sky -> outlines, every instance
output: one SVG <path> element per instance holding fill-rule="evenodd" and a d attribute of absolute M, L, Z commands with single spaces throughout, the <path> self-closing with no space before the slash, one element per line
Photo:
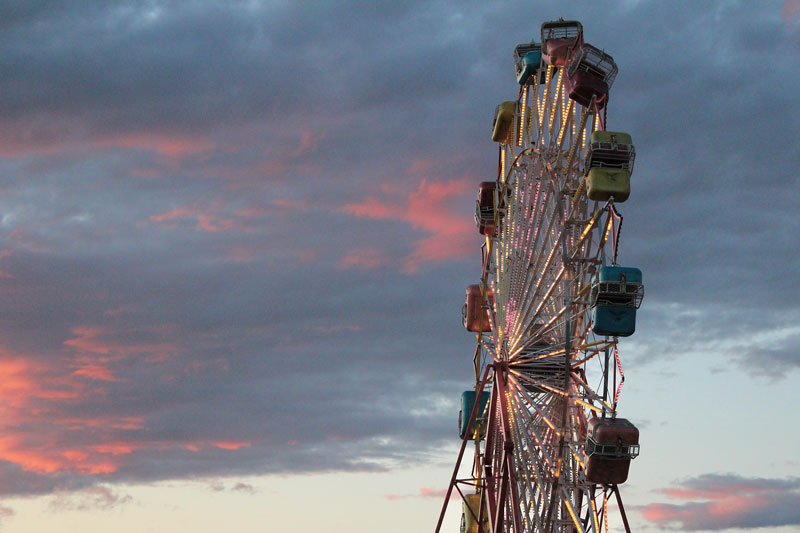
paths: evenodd
<path fill-rule="evenodd" d="M 497 148 L 489 137 L 494 107 L 518 95 L 511 57 L 515 45 L 538 38 L 540 23 L 562 17 L 583 22 L 586 40 L 612 54 L 620 69 L 608 105 L 608 129 L 632 133 L 637 155 L 620 243 L 620 263 L 642 269 L 646 288 L 636 334 L 620 343 L 626 378 L 619 410 L 641 429 L 641 452 L 622 491 L 634 531 L 800 531 L 800 467 L 794 406 L 800 377 L 799 186 L 800 1 L 454 2 L 150 1 L 0 0 L 0 531 L 298 531 L 392 532 L 433 530 L 459 448 L 456 425 L 459 394 L 471 386 L 474 339 L 459 324 L 464 287 L 479 280 L 481 239 L 472 220 L 476 186 L 495 177 Z M 446 531 L 457 531 L 460 511 L 456 501 L 446 516 Z"/>

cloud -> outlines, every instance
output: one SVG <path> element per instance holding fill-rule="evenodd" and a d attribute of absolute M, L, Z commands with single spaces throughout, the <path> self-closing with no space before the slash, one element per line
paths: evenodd
<path fill-rule="evenodd" d="M 384 256 L 380 250 L 374 249 L 354 249 L 347 252 L 340 260 L 340 264 L 343 268 L 358 269 L 377 269 L 386 266 L 389 262 L 388 258 Z"/>
<path fill-rule="evenodd" d="M 241 482 L 237 482 L 230 490 L 236 492 L 242 492 L 250 494 L 254 494 L 257 492 L 254 486 L 250 484 L 245 483 Z"/>
<path fill-rule="evenodd" d="M 675 302 L 649 304 L 646 299 L 640 315 L 641 325 L 635 341 L 636 363 L 656 363 L 660 360 L 698 353 L 713 354 L 733 363 L 738 370 L 750 376 L 774 381 L 789 377 L 800 368 L 800 357 L 795 349 L 800 335 L 797 325 L 800 314 L 794 310 L 774 314 L 767 310 L 755 315 L 752 306 L 732 306 L 715 302 L 698 301 L 691 306 Z M 746 329 L 731 328 L 731 324 L 748 324 Z M 662 347 L 669 343 L 670 351 L 665 352 Z M 674 335 L 674 331 L 680 331 L 679 337 Z"/>
<path fill-rule="evenodd" d="M 214 492 L 223 492 L 227 490 L 231 492 L 235 492 L 251 494 L 255 494 L 257 491 L 253 485 L 242 482 L 237 482 L 229 487 L 220 479 L 210 481 L 209 489 Z"/>
<path fill-rule="evenodd" d="M 45 494 L 96 485 L 222 475 L 346 471 L 382 471 L 411 463 L 425 464 L 456 437 L 452 428 L 458 394 L 471 383 L 473 339 L 459 326 L 464 287 L 478 278 L 480 238 L 472 222 L 475 186 L 496 173 L 496 148 L 488 135 L 495 104 L 517 93 L 509 58 L 514 44 L 534 38 L 536 26 L 507 24 L 511 11 L 522 21 L 572 16 L 559 5 L 504 2 L 490 4 L 321 2 L 311 9 L 302 3 L 160 3 L 158 9 L 123 1 L 101 2 L 17 2 L 3 12 L 0 146 L 0 277 L 1 339 L 0 491 L 5 495 Z M 610 10 L 589 3 L 575 4 L 591 41 L 612 51 L 621 69 L 609 105 L 609 126 L 633 133 L 638 153 L 631 200 L 619 207 L 625 216 L 620 261 L 644 269 L 647 297 L 639 315 L 641 359 L 672 358 L 691 349 L 712 353 L 769 377 L 796 369 L 797 296 L 786 274 L 800 270 L 797 206 L 800 153 L 792 142 L 798 117 L 796 32 L 787 37 L 780 7 L 684 3 L 681 9 L 642 0 Z M 755 64 L 760 76 L 741 70 Z"/>
<path fill-rule="evenodd" d="M 402 495 L 398 494 L 387 494 L 383 497 L 388 500 L 394 500 L 410 498 L 427 498 L 443 500 L 447 493 L 447 489 L 420 488 L 418 494 L 406 494 Z M 454 489 L 450 496 L 450 500 L 457 500 L 461 498 L 458 492 Z"/>
<path fill-rule="evenodd" d="M 241 448 L 246 448 L 251 446 L 251 442 L 238 442 L 222 441 L 220 442 L 213 442 L 212 445 L 218 448 L 226 450 L 230 450 L 232 451 L 237 450 Z"/>
<path fill-rule="evenodd" d="M 160 224 L 164 224 L 168 227 L 175 228 L 177 220 L 188 218 L 196 220 L 196 229 L 203 231 L 216 232 L 233 228 L 236 223 L 230 219 L 219 219 L 214 215 L 195 208 L 177 208 L 166 212 L 150 216 L 149 220 Z"/>
<path fill-rule="evenodd" d="M 415 273 L 424 263 L 463 259 L 473 252 L 476 232 L 465 213 L 453 210 L 453 199 L 464 197 L 476 185 L 468 180 L 451 180 L 444 182 L 432 182 L 422 179 L 415 190 L 408 193 L 392 189 L 383 195 L 391 197 L 385 200 L 370 196 L 359 202 L 345 205 L 341 210 L 346 214 L 378 220 L 398 220 L 406 223 L 416 230 L 421 230 L 428 235 L 417 239 L 410 253 L 402 260 L 404 273 Z M 358 266 L 371 265 L 374 269 L 381 265 L 377 253 L 360 250 L 352 250 L 342 260 L 343 264 Z"/>
<path fill-rule="evenodd" d="M 11 508 L 0 504 L 0 525 L 2 525 L 4 521 L 8 518 L 13 516 L 17 513 Z"/>
<path fill-rule="evenodd" d="M 132 496 L 125 494 L 120 494 L 109 487 L 105 485 L 94 485 L 75 491 L 57 491 L 49 502 L 48 507 L 53 511 L 95 511 L 99 510 L 104 511 L 110 510 L 124 505 L 133 501 Z"/>
<path fill-rule="evenodd" d="M 659 491 L 667 496 L 685 502 L 678 504 L 653 503 L 638 509 L 644 518 L 664 529 L 678 529 L 692 531 L 702 530 L 749 529 L 800 525 L 800 511 L 796 504 L 800 495 L 800 478 L 775 479 L 757 478 L 747 478 L 730 474 L 705 474 L 682 482 L 677 486 Z"/>

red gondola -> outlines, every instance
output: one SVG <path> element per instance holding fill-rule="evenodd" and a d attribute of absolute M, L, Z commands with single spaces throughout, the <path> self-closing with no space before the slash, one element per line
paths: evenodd
<path fill-rule="evenodd" d="M 485 301 L 481 294 L 481 290 L 480 285 L 469 285 L 466 291 L 466 301 L 462 308 L 462 318 L 464 326 L 469 332 L 488 332 L 492 331 L 492 325 L 490 317 L 489 310 L 486 306 Z M 494 306 L 494 299 L 492 289 L 487 289 L 487 295 L 490 305 Z"/>
<path fill-rule="evenodd" d="M 480 233 L 484 235 L 492 236 L 496 234 L 495 219 L 496 196 L 495 193 L 497 186 L 496 182 L 480 182 L 478 190 L 475 211 L 475 221 Z"/>
<path fill-rule="evenodd" d="M 587 457 L 586 472 L 586 477 L 590 482 L 608 485 L 624 483 L 627 479 L 631 460 L 639 455 L 639 430 L 626 419 L 619 418 L 613 419 L 592 418 L 589 422 L 587 429 L 587 438 L 585 449 Z"/>
<path fill-rule="evenodd" d="M 588 106 L 594 96 L 599 109 L 605 107 L 609 90 L 618 72 L 618 68 L 612 57 L 604 52 L 589 44 L 583 44 L 577 54 L 570 62 L 567 72 L 566 84 L 569 92 L 569 97 L 581 105 Z"/>

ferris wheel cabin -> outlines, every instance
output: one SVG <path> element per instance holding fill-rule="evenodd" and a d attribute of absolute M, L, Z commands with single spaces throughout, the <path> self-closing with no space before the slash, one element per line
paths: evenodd
<path fill-rule="evenodd" d="M 481 494 L 477 493 L 465 494 L 465 499 L 462 503 L 462 512 L 460 532 L 465 533 L 478 533 L 478 519 L 481 501 Z M 482 531 L 488 530 L 488 517 L 485 512 Z"/>
<path fill-rule="evenodd" d="M 641 270 L 637 268 L 613 266 L 601 266 L 592 281 L 591 291 L 592 323 L 592 331 L 598 335 L 626 337 L 632 335 L 635 331 L 636 311 L 641 304 L 644 292 Z"/>
<path fill-rule="evenodd" d="M 560 19 L 560 20 L 543 23 L 541 27 L 542 58 L 546 64 L 559 67 L 566 65 L 571 50 L 580 46 L 583 38 L 583 29 L 581 23 L 577 21 L 567 21 Z"/>
<path fill-rule="evenodd" d="M 466 300 L 462 308 L 462 316 L 463 324 L 467 331 L 472 332 L 492 332 L 492 324 L 489 313 L 489 309 L 481 293 L 481 286 L 476 284 L 468 286 L 466 290 Z M 490 305 L 494 306 L 494 295 L 492 289 L 486 289 L 486 296 Z"/>
<path fill-rule="evenodd" d="M 597 201 L 606 201 L 613 197 L 615 202 L 624 202 L 630 195 L 630 176 L 632 172 L 635 158 L 635 151 L 630 134 L 620 132 L 598 131 L 592 133 L 585 163 L 585 171 L 587 175 L 587 194 L 589 199 Z"/>
<path fill-rule="evenodd" d="M 496 196 L 497 182 L 480 182 L 478 190 L 475 211 L 475 220 L 479 233 L 490 236 L 495 236 L 497 228 L 495 226 Z"/>
<path fill-rule="evenodd" d="M 514 117 L 517 111 L 517 101 L 504 101 L 496 107 L 493 127 L 492 140 L 496 142 L 506 143 L 510 136 L 514 121 Z"/>
<path fill-rule="evenodd" d="M 567 71 L 566 85 L 571 99 L 584 106 L 589 106 L 594 96 L 597 107 L 601 109 L 605 107 L 609 90 L 618 72 L 618 67 L 610 55 L 589 44 L 583 44 L 578 52 L 570 62 Z"/>
<path fill-rule="evenodd" d="M 542 54 L 542 45 L 533 41 L 529 43 L 516 45 L 514 52 L 514 61 L 518 84 L 522 85 L 526 84 L 531 75 L 539 71 L 539 78 L 538 83 L 545 83 L 545 69 L 540 69 Z"/>
<path fill-rule="evenodd" d="M 624 483 L 627 479 L 631 460 L 639 455 L 639 430 L 626 419 L 620 418 L 611 419 L 593 418 L 588 422 L 585 452 L 587 457 L 586 468 L 586 477 L 589 482 L 607 485 Z"/>
<path fill-rule="evenodd" d="M 461 396 L 461 408 L 458 416 L 459 434 L 459 438 L 463 439 L 467 432 L 469 421 L 476 399 L 476 391 L 472 390 L 468 390 L 463 392 Z M 475 440 L 476 436 L 480 439 L 485 436 L 486 419 L 483 415 L 490 398 L 490 391 L 482 391 L 474 425 L 472 433 L 468 437 L 469 440 Z"/>

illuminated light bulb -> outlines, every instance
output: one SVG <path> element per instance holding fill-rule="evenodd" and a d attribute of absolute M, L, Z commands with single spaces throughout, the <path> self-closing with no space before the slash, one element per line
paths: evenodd
<path fill-rule="evenodd" d="M 546 71 L 545 90 L 541 101 L 540 110 L 540 116 L 542 121 L 545 120 L 543 116 L 546 104 L 549 99 L 551 88 L 552 65 L 548 65 Z M 540 127 L 544 127 L 544 122 L 540 123 Z"/>
<path fill-rule="evenodd" d="M 577 121 L 576 121 L 573 116 L 572 129 L 572 134 L 573 138 L 574 138 L 577 132 Z M 580 113 L 579 109 L 576 109 L 576 113 L 578 114 Z"/>
<path fill-rule="evenodd" d="M 527 90 L 523 90 L 522 100 L 521 105 L 519 123 L 519 135 L 517 141 L 517 146 L 522 146 L 523 132 L 527 107 Z"/>
<path fill-rule="evenodd" d="M 585 146 L 586 142 L 587 135 L 587 131 L 585 127 L 584 127 L 582 131 L 581 143 L 581 146 Z"/>
<path fill-rule="evenodd" d="M 558 75 L 556 86 L 556 91 L 554 97 L 549 120 L 548 129 L 552 130 L 556 114 L 558 110 L 558 105 L 561 89 L 561 78 L 563 70 L 564 69 L 560 69 Z"/>
<path fill-rule="evenodd" d="M 576 516 L 571 504 L 570 505 L 569 499 L 565 499 L 564 502 L 571 517 L 577 531 L 581 531 L 582 529 L 580 522 Z"/>
<path fill-rule="evenodd" d="M 499 285 L 499 278 L 501 266 L 499 262 L 499 251 L 498 247 L 495 247 L 495 264 L 499 267 L 497 268 L 496 269 L 496 273 L 497 285 Z"/>
<path fill-rule="evenodd" d="M 596 504 L 594 498 L 593 498 L 589 501 L 591 502 L 592 514 L 593 521 L 594 525 L 594 531 L 599 533 L 600 529 L 600 528 L 597 515 L 597 509 Z"/>

